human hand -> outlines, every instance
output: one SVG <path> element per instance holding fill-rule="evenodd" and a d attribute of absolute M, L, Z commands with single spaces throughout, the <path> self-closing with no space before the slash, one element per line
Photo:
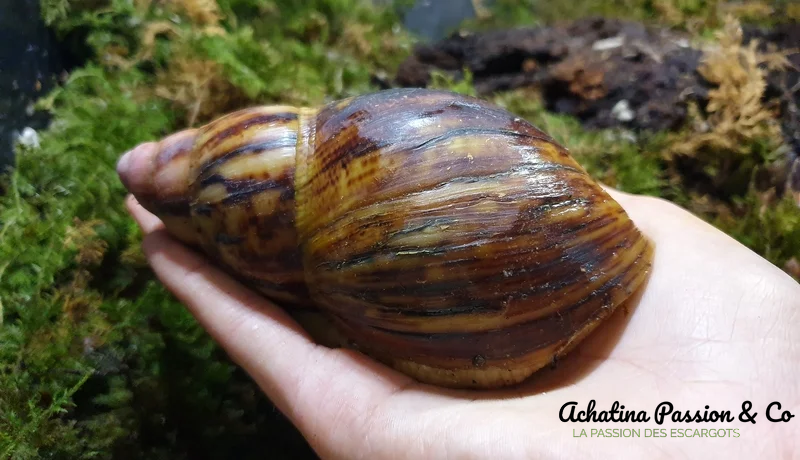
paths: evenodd
<path fill-rule="evenodd" d="M 657 247 L 652 275 L 641 296 L 620 310 L 554 369 L 542 371 L 517 388 L 491 392 L 452 391 L 422 385 L 353 351 L 317 346 L 282 310 L 248 290 L 166 235 L 159 220 L 130 198 L 128 207 L 145 233 L 144 251 L 159 277 L 301 431 L 321 457 L 344 458 L 546 457 L 668 456 L 704 454 L 772 457 L 800 451 L 795 424 L 724 424 L 740 427 L 740 439 L 572 439 L 572 428 L 651 427 L 655 424 L 566 425 L 557 420 L 560 407 L 567 401 L 577 401 L 581 409 L 593 398 L 601 411 L 617 399 L 629 409 L 652 411 L 660 401 L 672 401 L 679 410 L 713 409 L 738 411 L 741 401 L 751 400 L 760 412 L 773 400 L 782 400 L 784 410 L 800 414 L 800 350 L 794 337 L 800 330 L 800 288 L 791 278 L 735 241 L 681 209 L 660 200 L 614 193 L 616 198 Z M 713 424 L 665 425 L 684 428 L 713 428 Z"/>
<path fill-rule="evenodd" d="M 657 245 L 653 269 L 647 285 L 553 369 L 542 370 L 520 385 L 499 391 L 457 391 L 422 385 L 352 350 L 332 349 L 318 345 L 281 309 L 243 286 L 167 235 L 162 223 L 130 197 L 126 205 L 145 233 L 144 251 L 157 276 L 187 307 L 236 362 L 245 369 L 323 458 L 660 458 L 664 457 L 761 458 L 787 457 L 800 452 L 797 418 L 787 423 L 768 423 L 764 413 L 768 404 L 778 399 L 784 409 L 800 416 L 800 313 L 800 286 L 786 274 L 729 237 L 685 211 L 665 201 L 610 191 L 639 227 Z M 581 411 L 594 398 L 598 410 L 608 410 L 616 400 L 630 409 L 651 414 L 661 401 L 672 401 L 676 411 L 730 410 L 735 418 L 745 400 L 752 401 L 759 423 L 664 423 L 565 424 L 559 421 L 559 411 L 566 402 L 576 401 Z M 639 428 L 694 429 L 739 428 L 739 438 L 573 438 L 583 428 Z"/>

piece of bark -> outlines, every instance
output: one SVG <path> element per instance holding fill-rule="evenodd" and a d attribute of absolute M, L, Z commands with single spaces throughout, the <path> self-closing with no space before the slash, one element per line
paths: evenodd
<path fill-rule="evenodd" d="M 650 27 L 634 22 L 601 18 L 589 18 L 568 23 L 545 27 L 525 28 L 456 35 L 433 44 L 420 45 L 398 69 L 395 85 L 421 87 L 430 84 L 432 71 L 443 72 L 458 81 L 466 70 L 472 73 L 475 90 L 482 95 L 522 87 L 537 87 L 547 109 L 554 112 L 574 115 L 588 128 L 605 128 L 620 127 L 640 131 L 677 130 L 687 122 L 689 104 L 695 101 L 702 111 L 707 103 L 710 84 L 698 73 L 703 51 L 691 47 L 688 36 L 664 28 Z M 784 163 L 772 165 L 770 182 L 780 195 L 787 191 L 795 196 L 800 204 L 800 67 L 800 24 L 785 24 L 769 30 L 744 28 L 745 45 L 753 39 L 761 40 L 763 49 L 795 50 L 788 58 L 792 66 L 780 72 L 771 72 L 768 77 L 765 99 L 779 99 L 782 129 L 788 151 Z"/>

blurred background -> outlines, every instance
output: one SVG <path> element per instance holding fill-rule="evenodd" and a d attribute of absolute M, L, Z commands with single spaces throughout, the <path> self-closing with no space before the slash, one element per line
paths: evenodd
<path fill-rule="evenodd" d="M 124 191 L 113 169 L 119 155 L 133 146 L 253 104 L 281 103 L 314 106 L 336 99 L 392 87 L 444 88 L 489 99 L 534 123 L 563 143 L 596 179 L 625 191 L 662 197 L 679 204 L 735 238 L 800 280 L 800 3 L 784 0 L 560 0 L 427 0 L 394 2 L 385 0 L 0 0 L 0 458 L 314 458 L 305 441 L 153 276 L 140 253 L 140 233 L 123 209 Z"/>

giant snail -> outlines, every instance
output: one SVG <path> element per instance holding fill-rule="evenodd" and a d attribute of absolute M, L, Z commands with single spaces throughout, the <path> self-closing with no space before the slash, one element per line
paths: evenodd
<path fill-rule="evenodd" d="M 349 344 L 419 381 L 448 387 L 494 388 L 519 382 L 572 349 L 642 285 L 651 267 L 654 248 L 622 209 L 556 141 L 530 123 L 483 100 L 443 91 L 401 88 L 336 101 L 317 109 L 267 105 L 238 111 L 196 129 L 183 130 L 160 141 L 151 155 L 122 160 L 139 162 L 124 182 L 143 206 L 161 218 L 174 237 L 203 251 L 211 260 L 291 313 L 314 311 L 324 315 Z"/>

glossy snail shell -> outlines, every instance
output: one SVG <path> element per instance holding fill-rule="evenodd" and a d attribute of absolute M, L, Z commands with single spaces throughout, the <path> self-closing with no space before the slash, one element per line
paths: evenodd
<path fill-rule="evenodd" d="M 184 131 L 164 139 L 137 186 L 126 184 L 143 205 L 162 218 L 170 231 L 186 243 L 198 245 L 211 259 L 291 312 L 321 311 L 355 347 L 423 382 L 452 387 L 492 388 L 519 382 L 570 350 L 642 284 L 652 263 L 653 247 L 614 200 L 553 139 L 523 119 L 481 100 L 443 91 L 406 89 L 385 91 L 335 102 L 316 110 L 283 106 L 256 107 L 231 114 L 198 129 Z"/>

